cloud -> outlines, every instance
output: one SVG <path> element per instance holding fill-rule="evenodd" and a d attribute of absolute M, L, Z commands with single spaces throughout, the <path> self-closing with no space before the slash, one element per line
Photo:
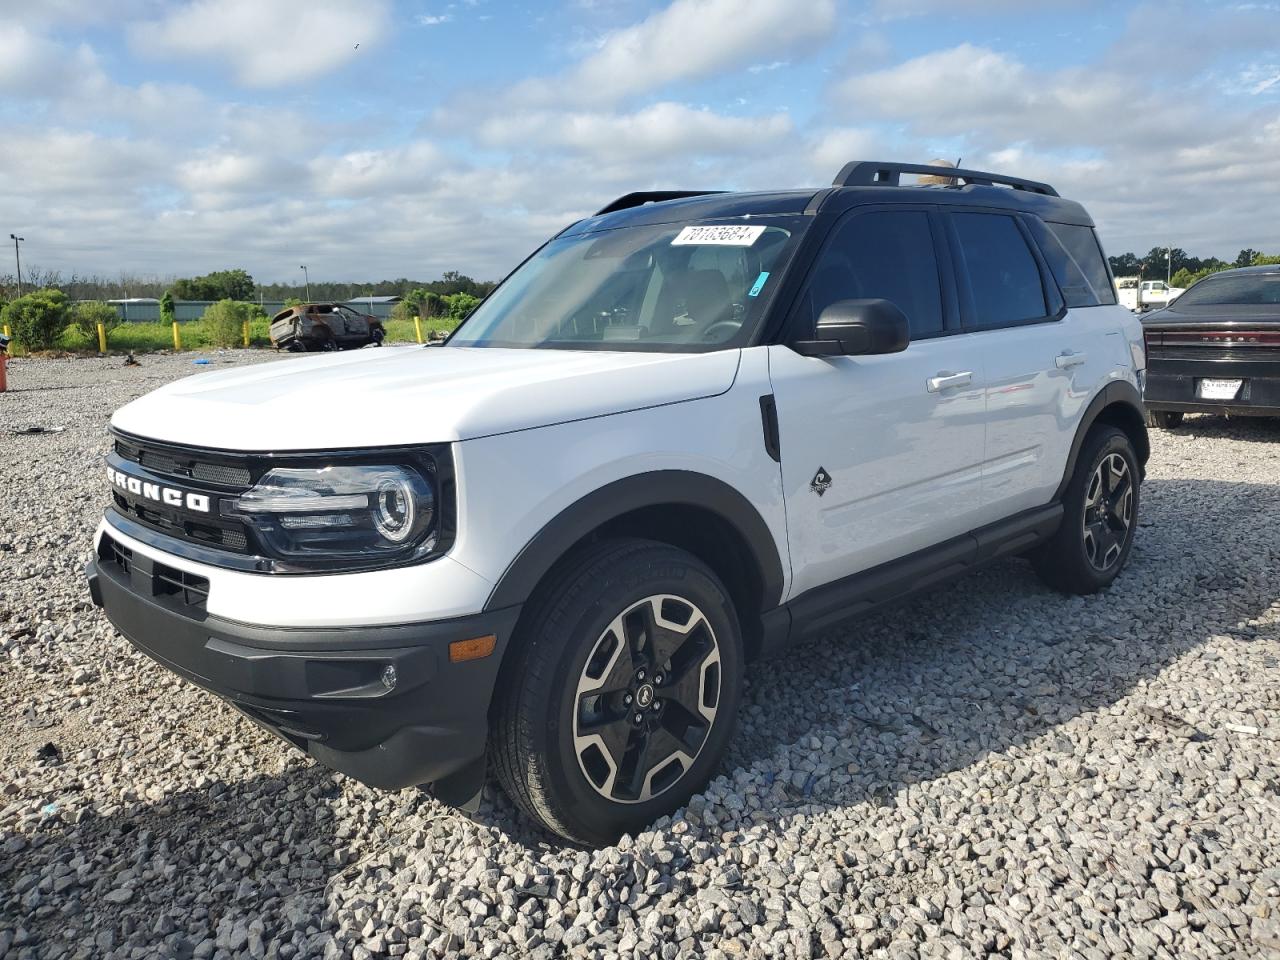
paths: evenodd
<path fill-rule="evenodd" d="M 830 93 L 838 115 L 856 117 L 862 123 L 879 118 L 899 131 L 908 156 L 923 160 L 945 145 L 963 154 L 965 166 L 998 170 L 1052 183 L 1064 194 L 1087 204 L 1110 251 L 1148 248 L 1155 240 L 1173 238 L 1187 250 L 1224 255 L 1240 245 L 1265 246 L 1273 232 L 1264 213 L 1280 201 L 1280 119 L 1254 98 L 1223 99 L 1214 85 L 1184 79 L 1176 97 L 1170 95 L 1165 74 L 1125 60 L 1117 50 L 1126 40 L 1122 32 L 1113 48 L 1087 66 L 1050 69 L 1031 65 L 1006 52 L 972 44 L 960 44 L 836 81 Z M 1238 23 L 1219 23 L 1207 31 L 1213 44 L 1238 30 Z M 1169 48 L 1169 59 L 1178 63 L 1177 48 Z"/>
<path fill-rule="evenodd" d="M 566 66 L 498 88 L 460 73 L 414 86 L 403 65 L 421 57 L 422 41 L 444 35 L 404 29 L 392 73 L 337 98 L 313 80 L 347 62 L 379 37 L 390 38 L 388 2 L 188 0 L 166 6 L 157 0 L 0 0 L 0 11 L 23 14 L 0 26 L 0 92 L 6 125 L 0 160 L 0 210 L 29 238 L 23 261 L 70 271 L 189 273 L 241 264 L 263 280 L 292 278 L 300 261 L 334 278 L 437 275 L 447 268 L 497 278 L 546 237 L 619 195 L 640 189 L 822 186 L 850 159 L 964 158 L 965 164 L 1046 180 L 1090 208 L 1112 253 L 1170 240 L 1198 255 L 1232 255 L 1241 246 L 1267 247 L 1274 240 L 1273 211 L 1280 206 L 1280 126 L 1274 22 L 1256 12 L 1176 7 L 1170 24 L 1147 8 L 1105 22 L 1112 45 L 1080 65 L 1051 67 L 985 28 L 966 28 L 930 0 L 899 5 L 947 21 L 936 33 L 912 35 L 910 55 L 894 48 L 898 30 L 842 30 L 833 0 L 801 5 L 774 0 L 677 0 L 577 48 Z M 196 58 L 218 59 L 245 86 L 302 85 L 284 94 L 228 93 L 187 66 Z M 148 56 L 162 44 L 179 67 L 150 67 L 144 55 L 125 62 L 114 43 L 92 48 L 111 29 L 129 37 Z M 587 28 L 580 21 L 554 37 L 521 36 L 529 54 L 565 55 L 564 39 Z M 467 19 L 463 4 L 425 3 L 401 19 L 450 15 Z M 617 22 L 636 6 L 629 0 L 592 13 L 592 23 Z M 117 11 L 88 32 L 69 29 L 92 20 L 99 9 Z M 440 96 L 453 96 L 440 122 L 429 122 Z M 831 80 L 824 97 L 807 88 L 823 74 Z M 987 39 L 940 45 L 944 35 Z M 480 36 L 467 56 L 488 55 Z M 193 77 L 182 85 L 163 80 L 181 72 Z M 997 11 L 1001 0 L 964 8 Z"/>
<path fill-rule="evenodd" d="M 454 19 L 452 14 L 444 14 L 434 15 L 422 14 L 417 16 L 415 20 L 419 25 L 426 26 L 434 26 L 450 22 Z"/>
<path fill-rule="evenodd" d="M 0 0 L 0 20 L 9 18 L 20 19 L 29 27 L 89 25 L 117 22 L 145 13 L 159 6 L 159 0 L 37 0 Z"/>
<path fill-rule="evenodd" d="M 873 12 L 879 19 L 894 19 L 925 15 L 964 17 L 979 15 L 1016 13 L 1025 15 L 1041 10 L 1068 8 L 1078 9 L 1095 5 L 1098 0 L 966 0 L 962 4 L 951 0 L 874 0 L 871 6 Z"/>
<path fill-rule="evenodd" d="M 337 156 L 320 156 L 309 162 L 309 170 L 316 188 L 323 196 L 356 199 L 412 193 L 422 194 L 437 177 L 453 165 L 439 148 L 427 141 L 418 141 L 391 149 L 353 151 Z"/>
<path fill-rule="evenodd" d="M 475 127 L 476 141 L 488 147 L 565 149 L 611 161 L 629 158 L 636 161 L 656 157 L 678 160 L 700 156 L 734 154 L 760 149 L 790 134 L 794 128 L 788 115 L 780 113 L 757 117 L 730 117 L 676 103 L 660 102 L 633 113 L 533 111 L 488 118 Z"/>
<path fill-rule="evenodd" d="M 190 57 L 205 58 L 229 64 L 241 85 L 262 88 L 298 84 L 338 69 L 359 54 L 357 43 L 366 49 L 384 37 L 390 20 L 389 0 L 195 0 L 171 11 L 158 20 L 136 24 L 131 31 L 132 46 L 138 53 L 171 59 Z"/>
<path fill-rule="evenodd" d="M 17 22 L 0 20 L 0 93 L 16 96 L 25 96 L 43 100 L 56 99 L 84 86 L 105 82 L 105 77 L 91 48 L 82 44 L 71 50 Z"/>
<path fill-rule="evenodd" d="M 949 49 L 935 51 L 880 70 L 855 75 L 835 84 L 834 99 L 859 115 L 879 115 L 906 124 L 915 135 L 928 139 L 943 137 L 977 137 L 980 142 L 1009 144 L 1023 142 L 1066 149 L 1094 149 L 1119 144 L 1155 149 L 1182 143 L 1187 132 L 1187 102 L 1167 97 L 1139 76 L 1093 66 L 1041 72 L 1002 52 L 965 43 Z M 1210 138 L 1240 129 L 1247 121 L 1235 114 L 1209 114 L 1197 121 L 1198 136 Z"/>
<path fill-rule="evenodd" d="M 774 57 L 809 41 L 828 36 L 836 22 L 835 0 L 810 0 L 799 8 L 790 0 L 678 0 L 634 25 L 605 34 L 586 57 L 562 77 L 529 80 L 516 88 L 514 101 L 545 104 L 606 104 L 744 65 L 763 53 Z"/>

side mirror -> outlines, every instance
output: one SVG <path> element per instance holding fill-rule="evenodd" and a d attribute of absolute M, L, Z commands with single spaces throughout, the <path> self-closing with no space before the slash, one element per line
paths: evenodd
<path fill-rule="evenodd" d="M 910 340 L 908 318 L 893 302 L 882 299 L 839 300 L 826 307 L 818 319 L 813 340 L 796 342 L 791 345 L 796 352 L 805 356 L 869 355 L 894 353 L 905 350 Z"/>

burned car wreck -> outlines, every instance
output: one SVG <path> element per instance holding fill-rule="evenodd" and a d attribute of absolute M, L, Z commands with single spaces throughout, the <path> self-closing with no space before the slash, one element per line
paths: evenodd
<path fill-rule="evenodd" d="M 269 329 L 270 340 L 275 348 L 296 352 L 343 350 L 359 348 L 370 344 L 380 346 L 385 336 L 385 330 L 379 318 L 360 313 L 345 304 L 327 303 L 308 303 L 290 307 L 276 314 L 272 319 Z"/>

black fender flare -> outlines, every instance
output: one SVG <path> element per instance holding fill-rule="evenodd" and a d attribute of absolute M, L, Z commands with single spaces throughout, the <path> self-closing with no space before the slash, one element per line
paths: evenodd
<path fill-rule="evenodd" d="M 1140 431 L 1141 440 L 1136 445 L 1141 467 L 1145 468 L 1150 451 L 1149 442 L 1146 438 L 1145 411 L 1141 395 L 1134 385 L 1124 380 L 1117 380 L 1109 383 L 1097 394 L 1087 407 L 1073 438 L 1062 480 L 1054 495 L 1054 501 L 1060 501 L 1075 470 L 1079 452 L 1088 433 L 1107 409 L 1117 405 L 1131 410 L 1137 421 L 1131 421 Z"/>
<path fill-rule="evenodd" d="M 494 586 L 484 610 L 495 610 L 526 602 L 541 579 L 571 547 L 608 522 L 641 508 L 670 504 L 697 507 L 715 514 L 737 532 L 746 544 L 758 569 L 762 586 L 761 611 L 780 604 L 784 577 L 781 555 L 766 522 L 752 503 L 740 492 L 723 481 L 702 473 L 679 470 L 662 470 L 633 475 L 607 484 L 582 497 L 555 516 L 524 546 Z"/>

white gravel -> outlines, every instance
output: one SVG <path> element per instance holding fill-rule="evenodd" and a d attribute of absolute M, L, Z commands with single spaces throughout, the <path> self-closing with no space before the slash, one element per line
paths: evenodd
<path fill-rule="evenodd" d="M 132 650 L 89 603 L 81 572 L 105 496 L 100 466 L 110 410 L 160 383 L 196 370 L 189 356 L 146 356 L 136 369 L 112 359 L 13 362 L 0 416 L 0 957 L 663 957 L 1225 957 L 1280 956 L 1280 422 L 1194 418 L 1175 433 L 1156 432 L 1137 543 L 1127 570 L 1106 595 L 1068 600 L 1048 591 L 1016 560 L 795 647 L 784 661 L 753 666 L 739 735 L 720 777 L 678 817 L 601 852 L 571 850 L 530 829 L 494 787 L 474 822 L 413 790 L 381 794 L 327 772 Z M 13 436 L 25 426 L 66 427 L 62 433 Z M 217 364 L 271 357 L 212 353 Z"/>

